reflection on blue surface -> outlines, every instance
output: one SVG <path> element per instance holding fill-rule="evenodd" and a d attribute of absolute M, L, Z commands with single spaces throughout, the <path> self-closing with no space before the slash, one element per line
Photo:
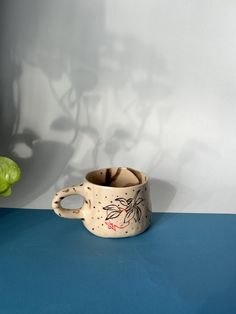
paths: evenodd
<path fill-rule="evenodd" d="M 236 227 L 236 215 L 166 214 L 154 214 L 152 228 L 137 237 L 122 239 L 105 239 L 96 237 L 84 229 L 80 221 L 60 219 L 52 211 L 6 210 L 0 217 L 0 271 L 1 275 L 0 288 L 0 312 L 9 314 L 22 313 L 96 313 L 146 313 L 225 313 L 230 314 L 236 312 L 236 302 L 234 296 L 236 285 Z"/>

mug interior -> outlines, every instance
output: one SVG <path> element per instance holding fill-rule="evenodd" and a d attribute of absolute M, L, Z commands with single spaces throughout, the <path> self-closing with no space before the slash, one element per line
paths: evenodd
<path fill-rule="evenodd" d="M 147 176 L 143 173 L 137 170 L 131 168 L 119 167 L 113 167 L 111 168 L 105 168 L 96 170 L 91 172 L 87 174 L 86 179 L 88 181 L 91 183 L 102 186 L 113 187 L 121 188 L 139 185 L 144 183 L 148 180 Z"/>

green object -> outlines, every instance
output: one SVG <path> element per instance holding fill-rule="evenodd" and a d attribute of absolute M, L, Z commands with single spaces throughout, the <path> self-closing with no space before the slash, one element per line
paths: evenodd
<path fill-rule="evenodd" d="M 6 157 L 0 156 L 0 196 L 2 196 L 6 197 L 11 195 L 12 191 L 11 186 L 19 180 L 21 176 L 21 171 L 19 167 L 16 162 Z"/>

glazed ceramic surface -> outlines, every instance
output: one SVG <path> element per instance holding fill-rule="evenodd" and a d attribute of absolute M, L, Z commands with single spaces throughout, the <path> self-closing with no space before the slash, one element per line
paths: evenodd
<path fill-rule="evenodd" d="M 67 187 L 58 192 L 54 197 L 52 203 L 52 207 L 56 214 L 65 218 L 77 218 L 82 220 L 85 227 L 92 233 L 98 236 L 105 237 L 125 237 L 134 236 L 146 230 L 149 226 L 151 222 L 151 204 L 149 192 L 149 186 L 148 177 L 141 172 L 130 168 L 120 168 L 106 168 L 93 171 L 88 173 L 83 183 L 71 187 Z M 78 194 L 84 197 L 84 202 L 81 208 L 71 210 L 62 207 L 61 203 L 64 198 L 74 194 Z"/>

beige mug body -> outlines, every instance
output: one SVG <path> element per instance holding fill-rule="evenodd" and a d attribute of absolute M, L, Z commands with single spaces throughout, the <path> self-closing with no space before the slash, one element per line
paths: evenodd
<path fill-rule="evenodd" d="M 52 201 L 52 207 L 56 214 L 65 218 L 73 218 L 81 219 L 85 227 L 96 236 L 113 238 L 117 238 L 134 236 L 143 232 L 150 226 L 151 220 L 151 206 L 148 177 L 143 173 L 134 169 L 122 167 L 114 167 L 112 168 L 105 168 L 92 171 L 87 174 L 83 182 L 78 185 L 64 188 L 56 193 Z M 65 197 L 78 194 L 84 198 L 84 202 L 81 208 L 74 209 L 74 210 L 63 208 L 61 203 Z"/>

